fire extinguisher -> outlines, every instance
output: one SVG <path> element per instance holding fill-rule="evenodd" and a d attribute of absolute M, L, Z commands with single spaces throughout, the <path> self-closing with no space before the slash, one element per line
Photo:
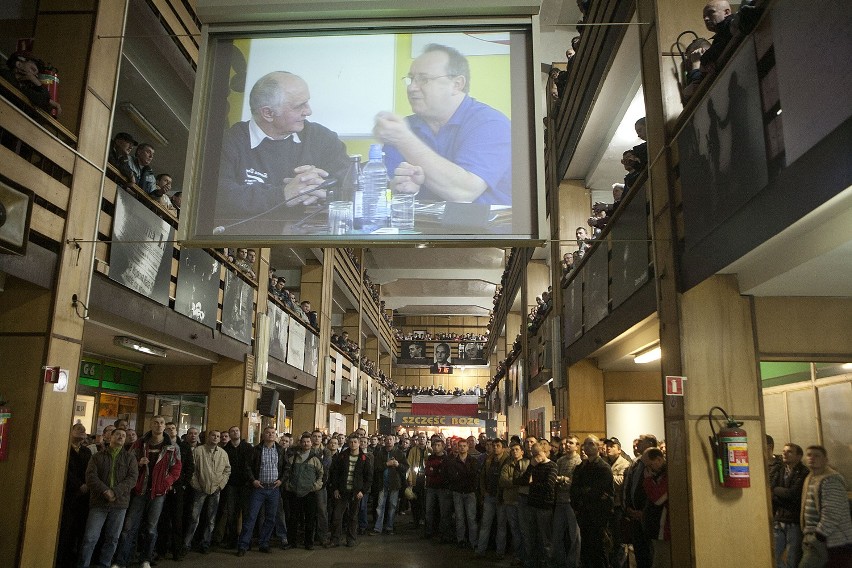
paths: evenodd
<path fill-rule="evenodd" d="M 0 461 L 6 461 L 8 457 L 9 436 L 11 415 L 11 410 L 6 406 L 7 402 L 0 397 Z"/>
<path fill-rule="evenodd" d="M 58 72 L 56 68 L 50 65 L 45 65 L 39 74 L 39 78 L 42 84 L 47 87 L 48 92 L 50 96 L 51 101 L 58 102 L 58 85 L 59 83 Z M 50 114 L 55 117 L 57 116 L 58 112 L 56 108 L 52 108 Z"/>
<path fill-rule="evenodd" d="M 750 488 L 750 481 L 748 451 L 748 436 L 746 431 L 741 428 L 743 422 L 736 421 L 726 413 L 724 409 L 714 405 L 708 414 L 712 435 L 710 441 L 714 453 L 716 470 L 721 486 L 729 488 Z M 725 416 L 725 426 L 716 433 L 713 415 L 714 410 L 718 410 Z"/>

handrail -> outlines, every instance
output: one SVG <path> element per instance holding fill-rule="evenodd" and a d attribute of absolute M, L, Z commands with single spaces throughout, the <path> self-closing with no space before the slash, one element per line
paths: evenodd
<path fill-rule="evenodd" d="M 0 76 L 0 95 L 31 121 L 40 127 L 46 130 L 61 143 L 76 153 L 77 135 L 70 131 L 51 115 L 42 109 L 33 106 L 23 93 L 5 79 Z"/>
<path fill-rule="evenodd" d="M 561 283 L 561 287 L 564 288 L 580 273 L 580 269 L 584 267 L 588 260 L 597 249 L 606 243 L 606 238 L 625 211 L 627 206 L 640 191 L 648 181 L 648 169 L 646 168 L 634 182 L 630 189 L 623 197 L 618 208 L 614 211 L 610 220 L 597 238 L 591 243 L 590 247 L 584 254 L 578 263 L 575 263 L 570 271 L 562 277 Z"/>

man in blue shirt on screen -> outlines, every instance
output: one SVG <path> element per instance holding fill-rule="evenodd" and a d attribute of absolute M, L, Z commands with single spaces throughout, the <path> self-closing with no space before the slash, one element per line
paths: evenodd
<path fill-rule="evenodd" d="M 405 78 L 408 99 L 415 114 L 404 118 L 389 112 L 378 113 L 373 134 L 385 144 L 385 162 L 393 177 L 391 185 L 394 192 L 418 193 L 418 199 L 425 200 L 496 205 L 511 205 L 511 128 L 509 119 L 499 111 L 469 96 L 470 72 L 467 59 L 454 48 L 437 44 L 428 44 L 421 55 L 412 62 L 409 73 Z"/>

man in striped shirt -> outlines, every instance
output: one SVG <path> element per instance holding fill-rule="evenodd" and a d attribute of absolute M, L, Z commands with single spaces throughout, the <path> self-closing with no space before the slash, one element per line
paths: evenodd
<path fill-rule="evenodd" d="M 801 523 L 803 535 L 803 556 L 798 568 L 841 568 L 848 567 L 852 561 L 852 519 L 847 498 L 847 485 L 843 475 L 828 466 L 827 450 L 822 446 L 809 446 L 805 453 L 805 461 L 811 471 L 803 485 Z"/>

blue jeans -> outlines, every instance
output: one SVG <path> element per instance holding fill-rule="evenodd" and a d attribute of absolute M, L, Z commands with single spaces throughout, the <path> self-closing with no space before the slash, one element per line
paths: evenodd
<path fill-rule="evenodd" d="M 276 519 L 275 536 L 280 540 L 281 544 L 288 544 L 288 534 L 287 515 L 285 510 L 284 501 L 287 497 L 282 490 L 280 497 L 281 501 Z"/>
<path fill-rule="evenodd" d="M 554 510 L 552 540 L 554 565 L 558 568 L 578 568 L 580 556 L 581 538 L 575 513 L 570 503 L 556 503 Z"/>
<path fill-rule="evenodd" d="M 275 526 L 280 495 L 279 487 L 263 487 L 261 488 L 254 488 L 250 497 L 248 514 L 243 523 L 238 545 L 238 550 L 246 550 L 250 547 L 252 536 L 259 512 L 262 506 L 265 508 L 265 514 L 264 523 L 260 532 L 259 547 L 268 547 Z"/>
<path fill-rule="evenodd" d="M 119 509 L 103 507 L 91 507 L 86 524 L 78 567 L 85 568 L 89 567 L 94 549 L 103 531 L 104 539 L 101 550 L 99 566 L 110 566 L 112 557 L 115 552 L 122 529 L 127 509 Z"/>
<path fill-rule="evenodd" d="M 385 513 L 387 507 L 387 521 L 385 528 L 389 531 L 393 531 L 394 527 L 394 521 L 399 499 L 399 489 L 389 489 L 383 488 L 380 492 L 378 498 L 378 502 L 376 514 L 376 523 L 373 531 L 381 533 L 383 528 Z"/>
<path fill-rule="evenodd" d="M 115 563 L 121 566 L 126 566 L 129 562 L 132 555 L 134 543 L 138 534 L 142 543 L 140 558 L 141 562 L 152 560 L 157 538 L 157 525 L 165 498 L 164 494 L 150 499 L 147 491 L 141 495 L 133 494 L 125 520 L 118 547 L 117 557 Z M 143 515 L 145 520 L 143 527 L 142 525 Z"/>
<path fill-rule="evenodd" d="M 777 568 L 797 568 L 802 556 L 802 546 L 803 534 L 801 530 L 801 526 L 797 523 L 786 523 L 776 522 L 774 525 L 774 548 Z M 782 561 L 782 556 L 786 548 L 787 551 L 786 562 Z"/>
<path fill-rule="evenodd" d="M 185 548 L 190 549 L 193 537 L 200 520 L 200 516 L 206 502 L 208 505 L 208 516 L 202 540 L 202 548 L 206 550 L 210 548 L 220 496 L 220 492 L 218 489 L 212 494 L 207 494 L 199 490 L 195 490 L 193 500 L 192 513 L 184 544 Z"/>
<path fill-rule="evenodd" d="M 328 503 L 328 498 L 327 487 L 323 486 L 320 490 L 316 492 L 317 511 L 316 530 L 316 539 L 321 543 L 326 543 L 329 539 L 329 526 Z"/>
<path fill-rule="evenodd" d="M 506 512 L 507 520 L 512 539 L 515 557 L 520 560 L 525 559 L 525 550 L 521 530 L 519 512 L 517 503 L 504 505 Z"/>
<path fill-rule="evenodd" d="M 359 530 L 366 530 L 368 523 L 368 509 L 370 498 L 370 493 L 368 492 L 363 494 L 363 496 L 359 505 L 358 514 L 358 526 Z"/>
<path fill-rule="evenodd" d="M 483 509 L 478 542 L 476 549 L 476 554 L 484 554 L 488 547 L 491 534 L 491 529 L 495 516 L 497 520 L 497 535 L 496 540 L 497 554 L 501 556 L 505 554 L 507 529 L 507 519 L 505 506 L 499 503 L 497 496 L 485 495 L 483 505 Z"/>
<path fill-rule="evenodd" d="M 451 528 L 450 521 L 452 513 L 452 498 L 450 489 L 426 487 L 425 528 L 425 537 L 430 537 L 436 532 L 434 525 L 435 508 L 437 504 L 440 515 L 440 523 L 439 530 L 441 538 L 447 540 L 451 538 Z"/>
<path fill-rule="evenodd" d="M 465 538 L 466 520 L 469 533 L 468 541 L 474 546 L 476 546 L 478 537 L 477 510 L 476 492 L 466 493 L 462 493 L 454 491 L 452 493 L 456 523 L 456 541 L 460 543 L 465 543 Z"/>

